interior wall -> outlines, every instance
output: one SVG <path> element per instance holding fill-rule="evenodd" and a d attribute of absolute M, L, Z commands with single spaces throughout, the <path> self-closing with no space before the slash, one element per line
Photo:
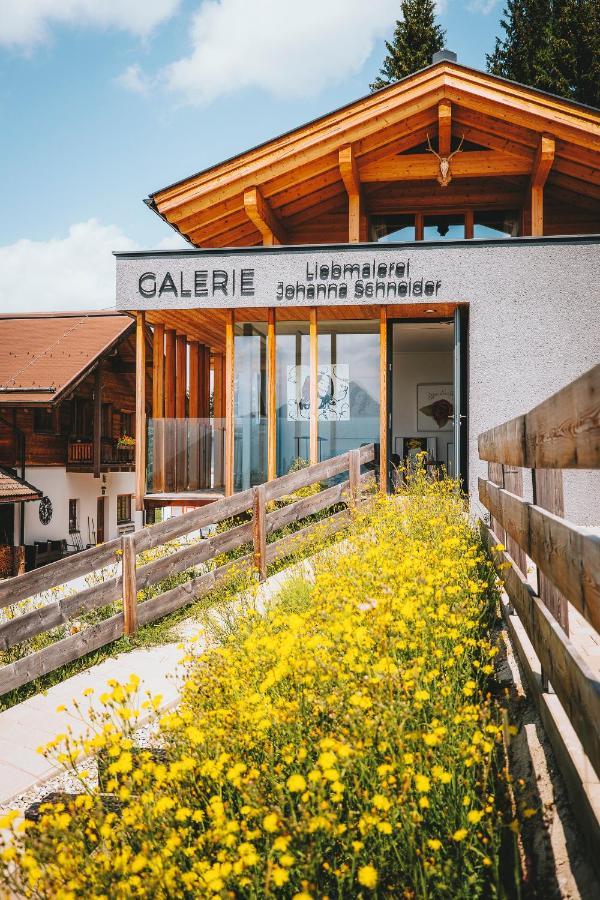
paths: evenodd
<path fill-rule="evenodd" d="M 437 441 L 436 460 L 448 465 L 447 445 L 450 441 L 453 445 L 453 429 L 442 430 L 436 429 L 426 432 L 417 430 L 417 385 L 430 383 L 453 384 L 453 351 L 437 351 L 433 352 L 423 351 L 394 351 L 392 370 L 392 440 L 391 453 L 402 451 L 396 449 L 396 437 L 435 437 Z"/>

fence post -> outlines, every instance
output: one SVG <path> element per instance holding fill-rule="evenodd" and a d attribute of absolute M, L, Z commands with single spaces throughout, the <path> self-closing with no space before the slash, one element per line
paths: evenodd
<path fill-rule="evenodd" d="M 267 572 L 266 553 L 266 509 L 265 488 L 264 483 L 253 488 L 253 531 L 254 563 L 258 571 L 260 581 L 265 581 Z"/>
<path fill-rule="evenodd" d="M 361 489 L 360 481 L 361 477 L 360 466 L 360 449 L 349 450 L 349 480 L 350 502 L 353 507 L 359 502 Z"/>
<path fill-rule="evenodd" d="M 124 631 L 125 635 L 133 634 L 137 631 L 138 623 L 137 596 L 136 561 L 135 540 L 133 534 L 122 535 L 122 583 L 123 597 Z"/>

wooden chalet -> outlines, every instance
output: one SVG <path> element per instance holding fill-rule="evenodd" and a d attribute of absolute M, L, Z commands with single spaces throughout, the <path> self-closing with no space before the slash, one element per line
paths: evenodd
<path fill-rule="evenodd" d="M 460 65 L 450 51 L 441 51 L 428 68 L 275 139 L 151 194 L 146 204 L 190 242 L 190 251 L 117 254 L 117 306 L 137 316 L 137 433 L 149 439 L 137 443 L 137 506 L 202 503 L 282 474 L 299 458 L 314 462 L 371 441 L 378 443 L 381 480 L 387 482 L 390 464 L 425 448 L 433 465 L 467 479 L 476 472 L 477 456 L 468 418 L 487 428 L 494 423 L 492 399 L 500 393 L 485 360 L 502 347 L 514 402 L 527 404 L 542 392 L 528 350 L 536 325 L 547 332 L 536 365 L 565 352 L 565 330 L 558 325 L 568 303 L 583 337 L 564 370 L 565 381 L 589 367 L 589 331 L 597 320 L 587 307 L 598 256 L 597 234 L 600 230 L 600 112 Z M 152 332 L 153 394 L 145 395 L 146 332 Z M 147 424 L 144 416 L 148 398 L 153 411 Z"/>
<path fill-rule="evenodd" d="M 2 491 L 0 510 L 0 535 L 3 545 L 27 546 L 31 566 L 116 535 L 119 525 L 133 522 L 132 512 L 135 430 L 135 327 L 129 318 L 116 312 L 91 312 L 0 316 L 0 461 L 1 471 L 22 490 Z M 31 488 L 23 494 L 23 485 Z"/>

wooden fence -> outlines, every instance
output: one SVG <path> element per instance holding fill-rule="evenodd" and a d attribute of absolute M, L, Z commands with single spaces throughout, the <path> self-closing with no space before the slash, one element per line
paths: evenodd
<path fill-rule="evenodd" d="M 368 445 L 314 465 L 101 545 L 27 573 L 0 582 L 0 610 L 41 593 L 118 563 L 117 574 L 71 595 L 19 615 L 0 625 L 0 652 L 72 621 L 75 617 L 122 599 L 123 611 L 0 668 L 0 696 L 44 675 L 188 604 L 205 595 L 239 571 L 256 566 L 261 579 L 265 578 L 268 565 L 290 554 L 319 529 L 331 535 L 347 524 L 351 506 L 356 505 L 372 474 L 361 474 L 361 466 L 374 462 L 374 445 Z M 252 546 L 251 552 L 208 571 L 192 575 L 190 579 L 143 602 L 138 603 L 138 592 L 247 544 Z M 135 560 L 138 554 L 164 545 L 204 528 L 244 514 L 252 514 L 248 521 L 184 546 L 173 552 L 141 565 Z M 348 478 L 309 496 L 298 499 L 267 512 L 267 504 L 288 496 L 301 489 L 346 473 Z M 283 528 L 344 502 L 346 508 L 270 543 L 267 537 Z"/>
<path fill-rule="evenodd" d="M 600 469 L 600 364 L 529 412 L 488 431 L 479 437 L 479 458 L 488 461 L 488 479 L 479 479 L 479 499 L 491 514 L 491 527 L 483 526 L 483 533 L 504 583 L 510 604 L 503 610 L 546 730 L 553 746 L 596 861 L 600 858 L 600 667 L 583 651 L 581 639 L 587 625 L 569 634 L 569 610 L 573 606 L 595 632 L 600 632 L 600 535 L 565 520 L 561 469 Z M 523 469 L 532 469 L 532 502 L 523 499 Z M 537 588 L 531 584 L 527 571 L 527 557 L 537 566 Z M 494 550 L 502 542 L 507 544 L 507 551 Z"/>

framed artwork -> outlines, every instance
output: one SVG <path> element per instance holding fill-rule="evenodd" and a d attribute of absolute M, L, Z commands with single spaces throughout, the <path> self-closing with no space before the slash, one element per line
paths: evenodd
<path fill-rule="evenodd" d="M 433 384 L 417 384 L 417 432 L 424 432 L 451 431 L 454 423 L 453 417 L 454 413 L 454 390 L 452 384 L 431 383 Z"/>
<path fill-rule="evenodd" d="M 317 373 L 318 421 L 350 421 L 350 391 L 349 364 L 343 364 L 319 365 Z M 287 421 L 310 421 L 310 367 L 306 365 L 288 365 L 287 370 Z"/>
<path fill-rule="evenodd" d="M 447 442 L 446 449 L 446 469 L 448 476 L 454 478 L 455 476 L 454 444 L 453 440 L 452 442 Z"/>

